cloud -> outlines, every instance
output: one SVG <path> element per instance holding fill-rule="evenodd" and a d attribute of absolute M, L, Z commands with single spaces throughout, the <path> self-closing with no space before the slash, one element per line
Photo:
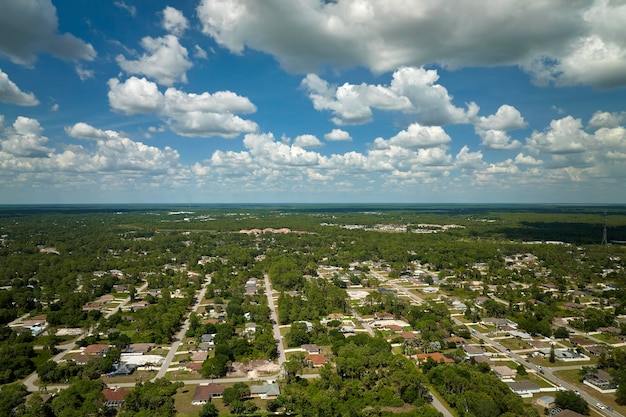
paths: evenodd
<path fill-rule="evenodd" d="M 7 103 L 23 106 L 34 106 L 39 104 L 39 102 L 33 93 L 26 93 L 20 90 L 20 88 L 13 82 L 9 78 L 7 74 L 0 69 L 0 101 Z"/>
<path fill-rule="evenodd" d="M 481 138 L 481 144 L 488 150 L 507 150 L 516 149 L 522 146 L 521 142 L 517 140 L 512 140 L 510 136 L 506 132 L 502 130 L 487 130 L 485 131 L 478 131 L 478 133 Z"/>
<path fill-rule="evenodd" d="M 464 145 L 455 158 L 455 165 L 459 168 L 463 170 L 470 170 L 468 171 L 480 170 L 486 167 L 486 164 L 483 160 L 483 156 L 480 151 L 476 152 L 470 152 L 469 147 Z"/>
<path fill-rule="evenodd" d="M 130 115 L 140 113 L 147 113 L 160 112 L 164 106 L 164 98 L 162 94 L 158 89 L 157 85 L 143 78 L 139 78 L 132 76 L 123 83 L 120 83 L 118 79 L 113 78 L 108 81 L 109 90 L 108 95 L 110 106 L 115 110 L 121 111 Z"/>
<path fill-rule="evenodd" d="M 590 137 L 582 128 L 582 123 L 580 119 L 576 119 L 570 116 L 557 120 L 553 120 L 550 124 L 550 128 L 543 132 L 534 131 L 526 141 L 526 148 L 536 154 L 542 153 L 553 154 L 560 154 L 579 153 L 585 151 Z"/>
<path fill-rule="evenodd" d="M 3 151 L 16 156 L 31 158 L 44 158 L 49 156 L 54 150 L 46 146 L 48 138 L 42 135 L 43 130 L 37 120 L 22 116 L 19 116 L 13 124 L 12 128 L 4 128 L 6 139 L 0 139 L 0 145 Z"/>
<path fill-rule="evenodd" d="M 137 12 L 136 7 L 131 5 L 129 5 L 123 1 L 113 1 L 115 2 L 113 4 L 117 7 L 126 11 L 132 16 L 130 17 L 135 17 Z"/>
<path fill-rule="evenodd" d="M 200 94 L 188 93 L 169 87 L 164 94 L 160 92 L 156 84 L 143 78 L 131 77 L 122 83 L 116 79 L 109 79 L 109 102 L 112 109 L 123 112 L 129 115 L 141 113 L 153 113 L 165 118 L 171 130 L 182 136 L 199 137 L 221 136 L 231 138 L 243 133 L 255 132 L 258 128 L 256 123 L 239 117 L 235 113 L 244 114 L 256 112 L 256 106 L 248 99 L 229 91 L 219 91 L 212 94 L 205 92 Z"/>
<path fill-rule="evenodd" d="M 397 146 L 405 148 L 431 148 L 446 144 L 452 140 L 448 134 L 440 126 L 422 126 L 417 123 L 412 123 L 407 129 L 400 132 L 386 141 L 380 137 L 375 140 L 375 146 L 383 149 L 392 146 Z"/>
<path fill-rule="evenodd" d="M 97 172 L 108 171 L 132 171 L 167 172 L 169 168 L 177 167 L 179 163 L 179 157 L 178 152 L 167 146 L 163 149 L 146 145 L 141 142 L 134 141 L 113 130 L 101 130 L 83 122 L 65 128 L 66 133 L 70 136 L 82 139 L 87 139 L 95 141 L 96 147 L 92 154 L 85 158 L 73 158 L 73 166 L 67 165 L 66 169 Z M 67 159 L 67 157 L 77 155 L 76 150 L 85 151 L 83 147 L 71 151 L 71 155 L 64 153 L 57 156 L 58 158 Z"/>
<path fill-rule="evenodd" d="M 137 60 L 128 60 L 122 55 L 118 55 L 116 59 L 121 68 L 129 74 L 142 74 L 154 79 L 160 84 L 170 86 L 179 81 L 187 83 L 186 71 L 192 67 L 192 63 L 188 59 L 188 50 L 180 44 L 176 36 L 170 34 L 163 37 L 154 38 L 150 37 L 144 37 L 141 42 L 142 47 L 147 51 Z"/>
<path fill-rule="evenodd" d="M 50 108 L 50 111 L 55 112 L 59 110 L 59 105 L 58 103 L 54 103 Z"/>
<path fill-rule="evenodd" d="M 530 165 L 534 166 L 543 164 L 542 163 L 542 161 L 536 159 L 531 156 L 525 155 L 522 153 L 520 153 L 516 155 L 514 162 L 518 165 Z"/>
<path fill-rule="evenodd" d="M 56 186 L 62 183 L 64 187 L 81 187 L 88 186 L 93 188 L 94 184 L 110 188 L 125 188 L 138 181 L 144 186 L 155 180 L 164 184 L 174 182 L 174 178 L 183 179 L 188 171 L 180 164 L 178 152 L 169 147 L 161 149 L 132 140 L 116 131 L 99 129 L 82 122 L 65 128 L 68 135 L 90 141 L 88 146 L 62 144 L 60 152 L 46 146 L 48 140 L 43 134 L 43 129 L 37 120 L 19 116 L 12 127 L 4 129 L 7 139 L 0 139 L 0 168 L 5 174 L 14 176 L 29 175 L 29 181 L 33 184 L 46 184 Z"/>
<path fill-rule="evenodd" d="M 393 73 L 392 80 L 389 86 L 363 84 L 357 85 L 346 83 L 340 86 L 333 86 L 315 74 L 308 74 L 303 80 L 301 84 L 307 91 L 315 109 L 320 111 L 329 110 L 335 115 L 332 120 L 336 125 L 357 124 L 364 124 L 373 120 L 373 110 L 397 111 L 407 114 L 415 114 L 422 125 L 441 125 L 451 123 L 466 123 L 476 116 L 479 107 L 473 103 L 468 104 L 467 110 L 452 105 L 452 98 L 444 87 L 436 83 L 439 77 L 436 70 L 426 70 L 422 68 L 401 68 Z"/>
<path fill-rule="evenodd" d="M 495 114 L 487 117 L 479 117 L 476 125 L 477 129 L 484 130 L 498 130 L 507 131 L 526 128 L 527 124 L 519 112 L 515 107 L 508 105 L 502 105 Z"/>
<path fill-rule="evenodd" d="M 208 56 L 207 52 L 198 45 L 195 45 L 194 48 L 194 57 L 201 59 L 206 59 Z"/>
<path fill-rule="evenodd" d="M 615 113 L 600 111 L 596 111 L 592 116 L 590 120 L 586 126 L 590 129 L 597 129 L 605 127 L 610 128 L 616 127 L 623 123 L 626 119 L 626 112 L 613 112 Z"/>
<path fill-rule="evenodd" d="M 352 141 L 352 138 L 349 133 L 343 130 L 339 129 L 332 129 L 329 133 L 325 134 L 324 137 L 327 141 L 331 142 L 334 141 Z"/>
<path fill-rule="evenodd" d="M 488 150 L 507 150 L 516 149 L 522 146 L 520 141 L 511 139 L 507 132 L 511 130 L 522 129 L 528 125 L 521 114 L 515 107 L 504 104 L 498 109 L 495 114 L 485 117 L 478 117 L 475 121 L 475 131 L 481 138 L 481 144 Z"/>
<path fill-rule="evenodd" d="M 243 0 L 202 0 L 196 9 L 204 33 L 235 54 L 241 54 L 248 48 L 271 54 L 288 70 L 298 72 L 315 72 L 327 66 L 336 68 L 365 67 L 379 74 L 405 66 L 419 67 L 433 65 L 453 69 L 463 67 L 484 67 L 518 65 L 540 82 L 560 85 L 587 84 L 602 87 L 611 87 L 626 84 L 626 41 L 623 28 L 626 24 L 626 4 L 620 1 L 602 0 L 572 2 L 567 0 L 539 1 L 521 5 L 515 0 L 500 0 L 496 8 L 490 2 L 478 3 L 468 0 L 457 1 L 454 7 L 438 0 L 380 1 L 353 0 L 281 2 L 273 1 L 260 3 Z"/>
<path fill-rule="evenodd" d="M 187 20 L 184 16 L 182 12 L 168 5 L 163 11 L 163 28 L 168 32 L 172 34 L 177 36 L 181 36 L 188 27 L 189 25 Z"/>
<path fill-rule="evenodd" d="M 81 81 L 83 81 L 90 78 L 94 78 L 94 71 L 85 69 L 80 65 L 76 65 L 75 69 Z"/>
<path fill-rule="evenodd" d="M 105 131 L 97 129 L 92 126 L 84 122 L 80 122 L 65 128 L 65 132 L 70 136 L 75 138 L 96 140 L 101 139 L 106 139 L 115 135 L 114 131 Z"/>
<path fill-rule="evenodd" d="M 58 34 L 58 21 L 56 9 L 50 0 L 25 0 L 17 1 L 3 0 L 2 5 L 2 13 L 0 13 L 0 52 L 10 58 L 13 63 L 24 65 L 31 65 L 35 62 L 37 53 L 46 52 L 58 58 L 69 60 L 93 60 L 97 54 L 94 48 L 89 44 L 69 33 Z"/>
<path fill-rule="evenodd" d="M 303 148 L 315 148 L 323 146 L 323 143 L 314 135 L 307 134 L 298 136 L 294 139 L 293 145 Z"/>

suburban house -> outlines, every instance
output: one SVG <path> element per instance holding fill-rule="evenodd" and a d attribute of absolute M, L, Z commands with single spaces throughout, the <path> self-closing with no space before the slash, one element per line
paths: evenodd
<path fill-rule="evenodd" d="M 416 358 L 419 365 L 425 362 L 430 358 L 437 363 L 454 363 L 453 359 L 438 352 L 434 352 L 432 353 L 420 353 L 415 355 Z"/>
<path fill-rule="evenodd" d="M 465 353 L 468 357 L 472 357 L 477 356 L 484 355 L 484 351 L 474 346 L 470 345 L 465 345 L 461 347 Z"/>
<path fill-rule="evenodd" d="M 106 344 L 93 344 L 86 347 L 85 347 L 82 353 L 85 355 L 95 356 L 99 356 L 104 357 L 108 351 L 110 347 L 110 345 Z"/>
<path fill-rule="evenodd" d="M 104 396 L 105 400 L 105 407 L 110 408 L 116 409 L 120 409 L 124 402 L 126 397 L 130 392 L 130 390 L 122 388 L 104 388 L 102 392 Z"/>
<path fill-rule="evenodd" d="M 327 359 L 324 355 L 320 354 L 310 354 L 306 356 L 306 361 L 312 365 L 314 367 L 321 367 L 325 364 L 326 364 L 328 360 Z"/>
<path fill-rule="evenodd" d="M 503 381 L 513 381 L 517 373 L 517 371 L 512 369 L 507 366 L 494 366 L 492 369 L 498 378 Z"/>
<path fill-rule="evenodd" d="M 515 381 L 511 382 L 505 382 L 508 387 L 514 392 L 519 395 L 527 398 L 532 396 L 532 395 L 540 392 L 540 386 L 534 383 L 527 381 Z"/>
<path fill-rule="evenodd" d="M 280 389 L 278 383 L 272 383 L 264 382 L 263 385 L 254 385 L 250 387 L 250 394 L 252 398 L 257 397 L 263 399 L 273 399 L 277 398 L 280 394 Z"/>
<path fill-rule="evenodd" d="M 602 369 L 595 369 L 587 374 L 583 382 L 586 384 L 604 392 L 607 391 L 613 391 L 617 388 L 617 384 L 615 382 L 613 378 L 609 373 Z"/>
<path fill-rule="evenodd" d="M 302 349 L 308 354 L 319 354 L 321 353 L 321 349 L 318 345 L 314 344 L 305 344 L 301 345 L 301 349 Z"/>
<path fill-rule="evenodd" d="M 221 385 L 214 383 L 210 383 L 207 385 L 199 385 L 196 387 L 192 401 L 192 405 L 203 405 L 209 402 L 214 398 L 222 396 L 225 388 Z"/>

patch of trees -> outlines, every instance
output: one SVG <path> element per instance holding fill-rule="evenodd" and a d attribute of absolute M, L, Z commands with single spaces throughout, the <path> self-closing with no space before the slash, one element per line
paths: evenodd
<path fill-rule="evenodd" d="M 490 373 L 488 367 L 483 368 L 467 363 L 454 364 L 439 364 L 428 371 L 428 380 L 450 405 L 456 409 L 461 416 L 484 417 L 512 416 L 538 417 L 537 411 L 530 405 L 524 403 L 520 396 L 512 392 L 507 385 L 500 381 L 494 374 Z"/>
<path fill-rule="evenodd" d="M 323 279 L 311 279 L 304 284 L 301 294 L 293 296 L 283 293 L 279 296 L 277 309 L 280 323 L 285 324 L 301 320 L 316 320 L 329 314 L 334 312 L 345 313 L 349 310 L 349 303 L 346 291 L 330 283 Z"/>
<path fill-rule="evenodd" d="M 579 395 L 572 391 L 567 390 L 565 391 L 557 391 L 555 397 L 555 405 L 563 409 L 568 409 L 583 415 L 588 415 L 590 414 L 588 402 Z"/>
<path fill-rule="evenodd" d="M 172 417 L 176 415 L 176 409 L 174 405 L 173 395 L 176 393 L 177 389 L 185 385 L 181 382 L 174 383 L 166 379 L 158 379 L 153 382 L 145 382 L 137 384 L 134 388 L 128 395 L 119 413 L 119 417 L 131 417 L 135 416 L 148 417 Z"/>
<path fill-rule="evenodd" d="M 36 356 L 33 346 L 33 336 L 28 332 L 18 334 L 5 325 L 0 328 L 0 384 L 6 384 L 26 377 L 36 368 L 33 360 Z"/>
<path fill-rule="evenodd" d="M 381 338 L 372 338 L 364 334 L 334 341 L 332 349 L 334 354 L 335 367 L 329 364 L 320 370 L 320 378 L 315 380 L 305 380 L 293 375 L 283 390 L 283 395 L 270 405 L 283 407 L 285 411 L 304 416 L 383 416 L 392 415 L 396 407 L 403 407 L 406 416 L 437 416 L 438 412 L 427 404 L 428 390 L 424 387 L 425 379 L 412 362 L 403 356 L 392 354 L 390 344 Z"/>

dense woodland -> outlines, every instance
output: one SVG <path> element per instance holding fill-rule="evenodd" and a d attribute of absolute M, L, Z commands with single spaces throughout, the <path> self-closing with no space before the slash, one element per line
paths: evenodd
<path fill-rule="evenodd" d="M 534 415 L 497 384 L 492 384 L 489 391 L 468 390 L 464 381 L 493 377 L 476 368 L 439 366 L 424 374 L 406 365 L 402 356 L 391 355 L 384 339 L 344 338 L 335 322 L 320 324 L 321 316 L 352 311 L 344 279 L 321 279 L 317 272 L 319 265 L 349 269 L 348 281 L 373 290 L 357 312 L 365 316 L 384 311 L 405 319 L 422 336 L 415 346 L 406 346 L 407 351 L 425 350 L 432 343 L 443 345 L 446 337 L 468 333 L 452 324 L 446 305 L 415 306 L 395 296 L 374 291 L 380 284 L 362 263 L 368 261 L 387 271 L 390 277 L 400 277 L 414 270 L 416 262 L 438 272 L 442 290 L 453 297 L 470 300 L 481 295 L 467 287 L 467 281 L 478 280 L 485 286 L 496 286 L 495 295 L 509 305 L 487 299 L 481 309 L 467 308 L 466 318 L 506 317 L 516 321 L 524 331 L 549 336 L 555 333 L 552 320 L 565 313 L 563 303 L 578 301 L 575 295 L 562 295 L 569 289 L 607 300 L 615 309 L 586 308 L 571 325 L 585 331 L 616 325 L 615 316 L 626 313 L 626 276 L 623 266 L 626 250 L 621 244 L 599 245 L 605 223 L 609 241 L 626 241 L 626 209 L 618 207 L 533 206 L 403 206 L 185 207 L 3 207 L 0 211 L 0 385 L 0 407 L 21 405 L 23 394 L 19 385 L 9 385 L 37 369 L 45 382 L 69 381 L 79 386 L 65 394 L 84 399 L 97 390 L 98 375 L 110 368 L 110 359 L 82 367 L 48 361 L 58 340 L 52 337 L 18 334 L 5 325 L 19 316 L 45 314 L 52 330 L 66 326 L 98 331 L 83 343 L 97 343 L 101 334 L 119 349 L 132 342 L 168 343 L 187 315 L 199 282 L 188 278 L 186 270 L 212 276 L 206 293 L 214 308 L 227 314 L 223 324 L 203 324 L 193 314 L 187 336 L 197 338 L 206 333 L 215 334 L 215 351 L 201 368 L 206 377 L 224 376 L 231 362 L 277 357 L 265 294 L 245 295 L 244 285 L 249 278 L 261 279 L 267 272 L 280 296 L 277 303 L 280 324 L 293 324 L 286 338 L 289 347 L 310 343 L 332 346 L 334 366 L 322 369 L 320 381 L 308 381 L 298 377 L 300 364 L 292 363 L 284 395 L 271 406 L 305 415 L 358 415 L 387 415 L 396 407 L 412 405 L 407 415 L 430 415 L 423 384 L 430 382 L 450 403 L 474 416 Z M 84 305 L 112 292 L 116 284 L 126 284 L 132 297 L 139 286 L 160 290 L 161 297 L 146 297 L 149 307 L 137 311 L 119 312 L 106 319 L 97 311 L 84 311 Z M 623 382 L 626 368 L 622 350 L 604 355 L 600 364 Z M 532 269 L 509 269 L 505 257 L 528 252 L 538 258 Z M 258 325 L 253 339 L 240 337 L 245 315 Z M 461 226 L 437 233 L 413 233 L 425 224 Z M 289 228 L 291 233 L 245 234 L 240 229 Z M 50 416 L 71 415 L 54 404 L 42 406 Z M 547 294 L 540 286 L 547 283 L 557 286 L 560 295 Z M 613 283 L 613 289 L 597 293 L 596 283 Z M 145 390 L 169 392 L 170 386 L 144 386 Z M 403 227 L 393 232 L 379 230 L 381 225 Z M 626 388 L 617 393 L 619 401 L 626 402 Z M 314 324 L 311 332 L 303 328 L 302 320 Z M 112 269 L 124 272 L 122 277 L 107 273 Z M 442 383 L 449 376 L 458 386 Z M 136 407 L 141 408 L 141 395 L 137 394 Z M 35 415 L 32 407 L 22 415 Z M 564 244 L 549 244 L 545 241 L 560 241 Z M 128 408 L 123 415 L 135 415 Z M 178 290 L 178 298 L 168 296 Z"/>

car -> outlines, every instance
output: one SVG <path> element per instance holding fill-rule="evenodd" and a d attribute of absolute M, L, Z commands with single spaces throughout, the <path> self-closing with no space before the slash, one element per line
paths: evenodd
<path fill-rule="evenodd" d="M 605 410 L 606 408 L 607 407 L 602 404 L 598 402 L 597 404 L 596 402 L 596 407 L 602 410 Z"/>
<path fill-rule="evenodd" d="M 545 374 L 544 373 L 543 369 L 539 369 L 539 373 L 541 374 Z"/>

